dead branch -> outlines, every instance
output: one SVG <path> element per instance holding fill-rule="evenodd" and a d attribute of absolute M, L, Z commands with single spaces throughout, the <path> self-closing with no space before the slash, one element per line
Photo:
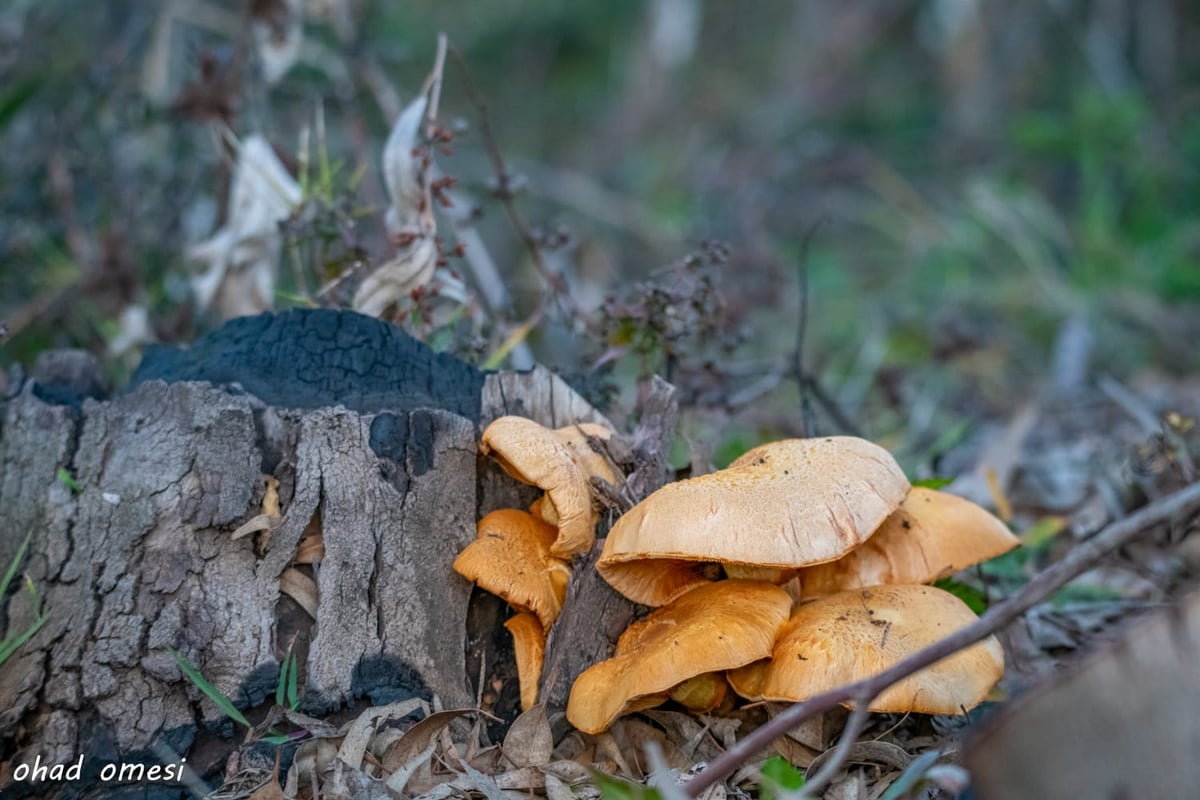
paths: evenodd
<path fill-rule="evenodd" d="M 835 689 L 792 706 L 744 738 L 712 762 L 688 784 L 687 795 L 695 799 L 711 785 L 729 775 L 750 757 L 797 725 L 840 704 L 850 701 L 863 706 L 893 684 L 1001 630 L 1108 554 L 1132 540 L 1153 526 L 1200 511 L 1200 483 L 1194 483 L 1154 502 L 1113 523 L 1093 537 L 1077 545 L 1060 561 L 1044 570 L 1011 598 L 991 608 L 975 622 L 873 677 Z"/>
<path fill-rule="evenodd" d="M 854 710 L 848 719 L 840 736 L 839 741 L 827 760 L 812 778 L 805 782 L 800 797 L 804 799 L 817 797 L 839 772 L 850 754 L 854 744 L 865 727 L 869 717 L 868 705 L 871 697 L 856 698 Z"/>
<path fill-rule="evenodd" d="M 451 45 L 450 52 L 460 67 L 467 97 L 476 110 L 481 140 L 492 164 L 497 183 L 496 194 L 504 208 L 517 234 L 529 252 L 533 265 L 545 283 L 550 293 L 572 318 L 578 317 L 582 312 L 576 305 L 562 276 L 552 271 L 546 263 L 537 240 L 515 201 L 515 188 L 512 175 L 509 171 L 490 127 L 487 104 L 468 67 L 465 59 L 455 46 Z"/>
<path fill-rule="evenodd" d="M 792 356 L 792 366 L 794 377 L 798 384 L 804 433 L 805 438 L 815 436 L 815 422 L 809 394 L 810 383 L 807 377 L 804 362 L 804 354 L 809 306 L 809 253 L 812 240 L 820 224 L 819 220 L 806 231 L 801 243 L 801 249 L 797 271 L 797 278 L 799 294 L 799 306 L 797 316 L 797 327 L 794 350 Z"/>

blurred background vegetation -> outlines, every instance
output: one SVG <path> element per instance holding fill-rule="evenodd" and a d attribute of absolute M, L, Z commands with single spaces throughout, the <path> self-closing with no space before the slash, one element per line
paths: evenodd
<path fill-rule="evenodd" d="M 395 115 L 423 86 L 442 32 L 462 58 L 447 60 L 438 120 L 455 138 L 437 157 L 438 169 L 455 179 L 460 224 L 471 224 L 502 275 L 512 303 L 487 309 L 470 290 L 455 313 L 435 319 L 402 308 L 392 314 L 432 344 L 483 363 L 498 363 L 516 338 L 531 353 L 619 411 L 634 408 L 638 376 L 662 371 L 681 387 L 687 438 L 707 442 L 718 465 L 761 438 L 801 432 L 799 384 L 806 383 L 821 431 L 855 428 L 898 447 L 907 463 L 925 468 L 979 419 L 1000 419 L 1046 388 L 1071 388 L 1098 371 L 1127 379 L 1198 372 L 1200 350 L 1200 49 L 1200 6 L 1180 0 L 914 0 L 721 3 L 712 0 L 440 2 L 360 0 L 5 1 L 0 10 L 0 314 L 8 330 L 3 361 L 28 363 L 46 347 L 84 347 L 104 356 L 115 386 L 135 367 L 141 340 L 187 341 L 220 323 L 220 308 L 196 309 L 187 250 L 225 222 L 233 138 L 262 133 L 293 172 L 304 172 L 304 200 L 286 221 L 273 307 L 349 304 L 348 288 L 389 256 L 379 155 Z M 520 191 L 514 199 L 549 269 L 563 275 L 571 302 L 556 299 L 494 192 L 497 176 L 483 120 Z M 448 267 L 477 289 L 469 263 L 451 256 Z M 805 286 L 802 365 L 795 358 Z M 440 229 L 453 246 L 456 226 Z"/>

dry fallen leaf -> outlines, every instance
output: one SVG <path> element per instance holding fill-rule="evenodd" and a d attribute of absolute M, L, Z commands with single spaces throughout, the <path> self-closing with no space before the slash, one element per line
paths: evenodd
<path fill-rule="evenodd" d="M 241 525 L 231 534 L 231 539 L 236 540 L 242 538 L 252 533 L 263 531 L 271 531 L 279 527 L 280 523 L 280 517 L 266 514 L 259 514 L 249 520 Z"/>
<path fill-rule="evenodd" d="M 549 763 L 552 757 L 554 746 L 552 733 L 542 704 L 537 704 L 519 716 L 513 723 L 504 739 L 502 750 L 504 757 L 516 767 L 540 767 Z"/>
<path fill-rule="evenodd" d="M 419 710 L 428 710 L 426 701 L 414 698 L 408 700 L 400 701 L 383 706 L 369 708 L 363 711 L 350 727 L 337 754 L 339 759 L 349 765 L 356 766 L 361 764 L 370 742 L 380 724 L 387 721 L 401 719 Z"/>
<path fill-rule="evenodd" d="M 353 304 L 356 311 L 365 315 L 379 317 L 390 305 L 409 299 L 413 291 L 425 285 L 433 276 L 438 258 L 435 242 L 429 238 L 417 238 L 402 246 L 394 257 L 378 267 L 363 280 L 355 294 Z"/>
<path fill-rule="evenodd" d="M 261 505 L 261 513 L 267 515 L 277 517 L 281 516 L 281 508 L 279 494 L 280 481 L 272 475 L 264 475 L 263 478 L 265 486 L 264 496 Z"/>
<path fill-rule="evenodd" d="M 288 567 L 280 576 L 280 592 L 296 601 L 311 618 L 316 619 L 319 600 L 319 592 L 316 582 L 309 576 L 294 567 Z"/>
<path fill-rule="evenodd" d="M 297 749 L 291 768 L 289 769 L 284 790 L 287 797 L 295 797 L 301 784 L 308 786 L 315 785 L 318 780 L 330 767 L 337 754 L 337 747 L 332 741 L 323 738 L 305 741 Z"/>
<path fill-rule="evenodd" d="M 429 715 L 409 728 L 403 737 L 390 746 L 383 756 L 382 765 L 385 772 L 390 773 L 386 783 L 393 791 L 402 792 L 416 769 L 431 758 L 437 746 L 439 736 L 445 727 L 463 715 L 477 713 L 474 709 L 443 710 Z"/>
<path fill-rule="evenodd" d="M 296 565 L 309 565 L 320 562 L 324 557 L 323 535 L 318 531 L 317 533 L 305 533 L 298 544 L 296 555 L 292 562 Z"/>
<path fill-rule="evenodd" d="M 1171 607 L 1162 609 L 1121 632 L 1121 638 L 1005 706 L 974 732 L 964 754 L 975 794 L 982 799 L 1105 797 L 1169 798 L 1194 797 L 1200 782 L 1200 761 L 1195 756 L 1195 743 L 1200 740 L 1200 683 L 1195 679 L 1200 655 L 1200 592 L 1193 592 Z"/>
<path fill-rule="evenodd" d="M 285 795 L 279 783 L 279 754 L 277 750 L 274 769 L 269 780 L 260 786 L 249 796 L 248 800 L 285 800 Z"/>

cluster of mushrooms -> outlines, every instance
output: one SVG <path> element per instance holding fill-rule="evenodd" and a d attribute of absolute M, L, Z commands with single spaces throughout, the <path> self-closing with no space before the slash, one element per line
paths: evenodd
<path fill-rule="evenodd" d="M 663 486 L 618 519 L 609 533 L 596 568 L 609 585 L 633 601 L 656 608 L 619 637 L 614 656 L 584 671 L 572 687 L 566 717 L 580 731 L 598 734 L 620 716 L 673 700 L 697 711 L 711 711 L 731 702 L 730 692 L 748 700 L 797 701 L 877 673 L 973 621 L 976 615 L 957 597 L 926 584 L 1012 549 L 1019 542 L 1004 523 L 971 501 L 931 489 L 911 486 L 892 456 L 878 445 L 852 436 L 785 440 L 751 449 L 724 470 Z M 522 418 L 504 416 L 485 430 L 482 447 L 514 478 L 547 490 L 530 512 L 503 509 L 479 522 L 479 537 L 454 562 L 458 573 L 504 598 L 520 612 L 505 624 L 514 635 L 523 707 L 535 704 L 545 636 L 561 608 L 570 572 L 569 557 L 590 550 L 597 517 L 590 490 L 592 476 L 614 484 L 619 478 L 611 463 L 590 446 L 589 437 L 605 440 L 612 434 L 601 426 L 578 426 L 552 431 Z M 955 714 L 979 705 L 1002 675 L 1004 664 L 1000 644 L 991 637 L 897 683 L 871 702 L 871 711 Z"/>

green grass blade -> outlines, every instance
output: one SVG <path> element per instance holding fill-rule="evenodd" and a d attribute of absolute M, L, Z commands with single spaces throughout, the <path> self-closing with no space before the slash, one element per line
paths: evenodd
<path fill-rule="evenodd" d="M 40 617 L 23 632 L 14 637 L 11 633 L 2 641 L 0 641 L 0 665 L 3 665 L 13 653 L 39 630 L 46 620 L 45 616 L 38 616 Z"/>
<path fill-rule="evenodd" d="M 165 646 L 186 676 L 206 695 L 215 703 L 220 710 L 230 718 L 248 728 L 252 727 L 248 720 L 236 707 L 233 702 L 208 681 L 193 665 L 176 650 L 169 645 Z"/>
<path fill-rule="evenodd" d="M 289 653 L 291 660 L 288 671 L 287 682 L 287 707 L 291 710 L 295 711 L 298 706 L 298 671 L 297 660 L 294 654 Z"/>
<path fill-rule="evenodd" d="M 6 596 L 9 585 L 19 569 L 32 538 L 32 530 L 26 536 L 9 565 L 0 584 L 0 598 Z"/>
<path fill-rule="evenodd" d="M 289 663 L 292 657 L 290 649 L 281 664 L 280 669 L 275 696 L 275 703 L 279 706 L 283 706 L 286 698 L 286 683 Z"/>

